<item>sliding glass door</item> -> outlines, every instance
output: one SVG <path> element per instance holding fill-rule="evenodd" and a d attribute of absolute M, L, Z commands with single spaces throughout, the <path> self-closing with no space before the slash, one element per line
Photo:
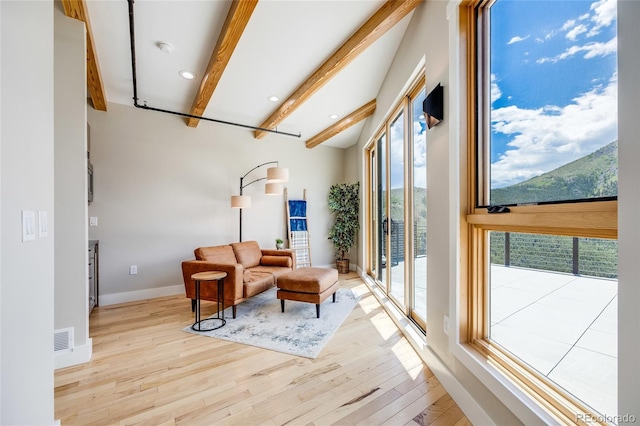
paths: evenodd
<path fill-rule="evenodd" d="M 389 298 L 410 318 L 424 330 L 426 326 L 426 166 L 425 121 L 421 111 L 425 93 L 424 79 L 420 79 L 385 122 L 383 127 L 368 149 L 368 168 L 367 172 L 368 188 L 368 244 L 369 274 Z"/>
<path fill-rule="evenodd" d="M 386 174 L 386 162 L 385 158 L 386 144 L 386 134 L 383 133 L 374 145 L 369 152 L 369 186 L 370 190 L 369 199 L 372 207 L 369 210 L 370 223 L 371 227 L 369 251 L 369 274 L 385 287 L 387 282 L 387 255 L 386 236 L 388 232 L 387 224 L 388 224 L 386 195 L 387 191 Z"/>
<path fill-rule="evenodd" d="M 397 304 L 404 309 L 405 281 L 405 264 L 404 259 L 405 243 L 405 157 L 404 141 L 405 137 L 405 112 L 401 110 L 390 123 L 389 142 L 389 179 L 390 183 L 389 202 L 388 244 L 390 249 L 388 257 L 390 270 L 389 293 Z"/>

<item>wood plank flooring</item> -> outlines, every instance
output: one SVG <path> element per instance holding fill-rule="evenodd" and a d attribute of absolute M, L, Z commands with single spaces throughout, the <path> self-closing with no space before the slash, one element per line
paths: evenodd
<path fill-rule="evenodd" d="M 90 319 L 90 335 L 93 340 L 93 356 L 91 362 L 55 371 L 55 417 L 64 425 L 400 425 L 471 425 L 432 373 L 423 363 L 357 274 L 341 275 L 341 287 L 355 288 L 364 294 L 358 304 L 316 359 L 308 359 L 188 333 L 180 330 L 194 321 L 189 302 L 183 295 L 95 308 Z M 213 314 L 214 304 L 202 302 L 203 315 Z"/>

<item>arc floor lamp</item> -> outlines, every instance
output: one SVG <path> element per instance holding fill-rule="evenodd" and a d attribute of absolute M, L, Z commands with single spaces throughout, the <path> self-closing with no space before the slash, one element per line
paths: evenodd
<path fill-rule="evenodd" d="M 251 197 L 243 194 L 243 189 L 259 181 L 266 180 L 265 187 L 265 194 L 270 195 L 279 195 L 283 194 L 283 183 L 288 182 L 289 176 L 288 168 L 281 168 L 278 161 L 271 161 L 257 165 L 246 173 L 240 178 L 239 195 L 235 195 L 231 196 L 231 208 L 239 208 L 239 241 L 242 242 L 242 209 L 251 207 Z M 247 176 L 257 169 L 270 164 L 275 164 L 276 166 L 267 169 L 267 176 L 259 178 L 245 184 L 244 181 Z"/>

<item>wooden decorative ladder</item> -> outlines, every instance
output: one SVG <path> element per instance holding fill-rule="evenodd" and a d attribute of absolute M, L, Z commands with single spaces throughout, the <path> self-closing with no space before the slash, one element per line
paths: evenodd
<path fill-rule="evenodd" d="M 310 237 L 308 225 L 306 188 L 304 191 L 302 200 L 289 200 L 287 190 L 285 187 L 285 200 L 286 206 L 289 247 L 296 254 L 296 268 L 311 267 L 310 241 Z"/>

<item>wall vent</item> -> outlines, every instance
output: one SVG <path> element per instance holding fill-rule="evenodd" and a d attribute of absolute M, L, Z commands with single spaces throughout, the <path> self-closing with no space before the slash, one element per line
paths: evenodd
<path fill-rule="evenodd" d="M 54 354 L 57 354 L 65 352 L 70 352 L 73 347 L 73 336 L 74 338 L 73 328 L 65 328 L 65 329 L 54 330 Z"/>

